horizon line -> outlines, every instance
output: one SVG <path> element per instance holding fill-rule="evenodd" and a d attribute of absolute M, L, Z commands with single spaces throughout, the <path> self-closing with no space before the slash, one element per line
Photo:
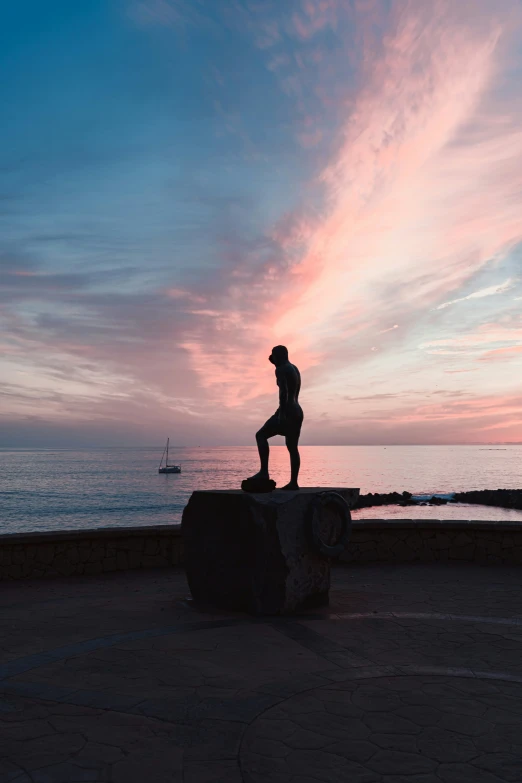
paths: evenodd
<path fill-rule="evenodd" d="M 322 448 L 327 447 L 333 448 L 342 447 L 377 447 L 382 448 L 407 446 L 412 447 L 439 446 L 522 446 L 522 441 L 484 441 L 482 442 L 462 442 L 440 443 L 429 442 L 421 443 L 376 443 L 312 444 L 299 444 L 303 448 L 318 447 Z M 55 450 L 67 450 L 76 451 L 80 449 L 158 449 L 158 444 L 138 445 L 82 445 L 74 446 L 32 445 L 24 445 L 0 446 L 0 451 L 7 451 L 16 449 Z M 203 448 L 207 449 L 218 448 L 250 448 L 255 449 L 257 445 L 217 445 L 199 445 L 185 445 L 171 446 L 170 449 L 188 449 Z M 277 443 L 270 446 L 284 448 L 285 444 Z"/>

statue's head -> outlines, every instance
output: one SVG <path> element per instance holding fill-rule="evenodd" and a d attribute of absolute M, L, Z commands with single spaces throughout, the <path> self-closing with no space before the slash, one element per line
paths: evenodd
<path fill-rule="evenodd" d="M 285 346 L 279 345 L 273 348 L 270 356 L 269 357 L 269 361 L 275 365 L 276 367 L 288 361 L 288 350 Z"/>

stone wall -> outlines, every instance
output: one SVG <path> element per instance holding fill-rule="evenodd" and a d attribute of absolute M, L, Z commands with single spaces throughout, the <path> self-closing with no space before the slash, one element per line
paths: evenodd
<path fill-rule="evenodd" d="M 146 527 L 104 528 L 89 530 L 0 535 L 0 579 L 10 579 L 81 575 L 94 575 L 106 572 L 133 569 L 166 567 L 182 564 L 182 548 L 179 526 L 163 525 Z"/>
<path fill-rule="evenodd" d="M 347 550 L 341 558 L 345 563 L 366 562 L 403 562 L 464 561 L 497 564 L 522 564 L 522 523 L 470 521 L 424 520 L 362 520 L 353 523 L 352 537 Z"/>
<path fill-rule="evenodd" d="M 0 535 L 0 579 L 12 579 L 80 575 L 91 575 L 120 570 L 167 567 L 184 565 L 180 526 L 163 525 L 151 527 L 106 528 L 90 530 Z M 522 564 L 522 523 L 422 520 L 360 520 L 353 523 L 352 537 L 348 549 L 341 559 L 343 563 L 429 561 L 467 561 L 498 564 Z"/>

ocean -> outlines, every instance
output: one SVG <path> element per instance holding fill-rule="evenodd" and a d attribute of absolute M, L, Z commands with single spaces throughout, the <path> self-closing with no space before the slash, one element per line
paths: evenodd
<path fill-rule="evenodd" d="M 182 474 L 159 475 L 158 468 L 163 446 L 152 448 L 113 448 L 70 450 L 46 449 L 0 449 L 0 533 L 74 529 L 111 526 L 173 524 L 180 522 L 182 510 L 195 489 L 239 488 L 241 480 L 257 471 L 258 459 L 255 447 L 233 448 L 171 448 L 170 461 L 182 464 Z M 522 446 L 497 446 L 304 446 L 300 448 L 302 464 L 300 482 L 301 486 L 360 487 L 362 493 L 407 490 L 415 494 L 430 494 L 479 489 L 522 488 Z M 403 508 L 395 506 L 365 509 L 353 514 L 354 518 L 441 518 L 508 520 L 522 520 L 522 512 L 494 508 L 457 504 L 452 506 Z M 281 486 L 289 480 L 288 454 L 284 446 L 272 446 L 271 451 L 271 475 Z"/>

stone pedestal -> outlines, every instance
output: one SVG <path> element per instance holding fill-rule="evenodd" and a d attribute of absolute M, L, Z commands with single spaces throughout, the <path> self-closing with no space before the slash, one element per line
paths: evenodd
<path fill-rule="evenodd" d="M 321 506 L 326 497 L 323 493 L 331 492 L 341 496 L 352 509 L 360 493 L 358 489 L 301 488 L 298 492 L 277 490 L 268 494 L 248 494 L 239 490 L 199 491 L 193 493 L 183 513 L 182 529 L 187 577 L 192 596 L 197 601 L 228 610 L 246 611 L 256 614 L 286 614 L 299 609 L 327 603 L 330 584 L 330 558 L 321 552 L 317 544 L 317 532 L 326 544 L 336 543 L 341 531 L 342 501 Z"/>

